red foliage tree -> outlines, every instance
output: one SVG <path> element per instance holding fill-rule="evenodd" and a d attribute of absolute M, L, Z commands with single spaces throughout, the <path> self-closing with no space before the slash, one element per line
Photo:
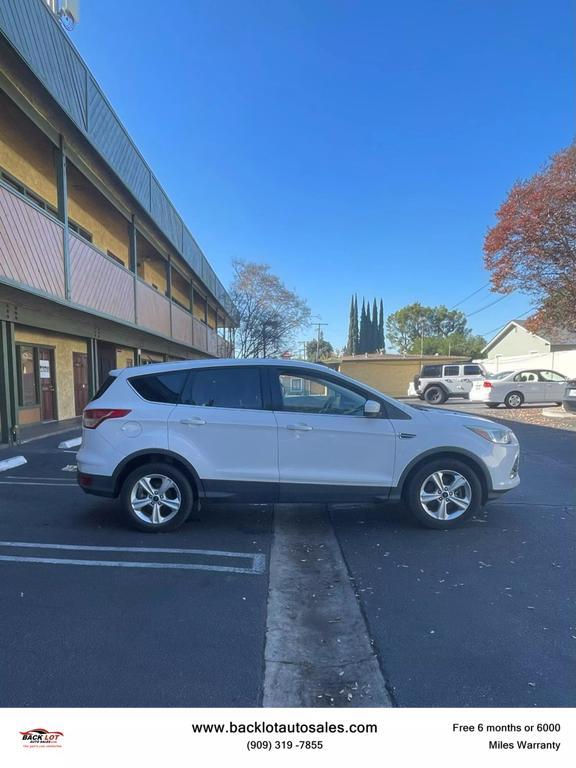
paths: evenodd
<path fill-rule="evenodd" d="M 537 312 L 530 320 L 534 330 L 547 326 L 556 326 L 571 329 L 576 328 L 576 144 L 572 144 L 554 156 L 543 170 L 528 180 L 516 183 L 497 213 L 498 223 L 488 231 L 484 244 L 485 266 L 490 272 L 493 289 L 501 293 L 508 293 L 517 289 L 534 296 Z"/>

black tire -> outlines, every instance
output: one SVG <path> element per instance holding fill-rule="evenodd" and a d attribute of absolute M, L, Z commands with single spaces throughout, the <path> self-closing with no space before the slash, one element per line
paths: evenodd
<path fill-rule="evenodd" d="M 407 483 L 404 494 L 404 500 L 414 517 L 425 527 L 444 530 L 459 526 L 479 511 L 482 505 L 482 486 L 477 473 L 468 465 L 456 459 L 448 458 L 446 459 L 432 459 L 424 464 L 411 475 Z M 444 519 L 437 518 L 423 506 L 420 496 L 421 491 L 430 490 L 428 479 L 434 473 L 440 473 L 448 488 L 450 483 L 450 472 L 456 473 L 467 481 L 468 488 L 462 488 L 453 493 L 469 495 L 469 503 L 466 509 L 459 513 L 457 504 L 449 499 L 446 499 L 448 514 L 455 516 Z M 432 506 L 434 502 L 430 502 L 428 506 Z M 435 483 L 431 484 L 435 488 Z"/>
<path fill-rule="evenodd" d="M 448 398 L 444 389 L 440 386 L 435 385 L 431 385 L 425 390 L 424 394 L 424 398 L 427 403 L 432 404 L 441 404 L 445 402 Z"/>
<path fill-rule="evenodd" d="M 182 526 L 192 511 L 196 502 L 196 496 L 191 482 L 183 472 L 167 463 L 151 463 L 140 466 L 128 475 L 123 484 L 120 496 L 122 506 L 125 514 L 132 526 L 142 531 L 153 533 L 172 531 Z M 153 491 L 159 491 L 153 497 L 147 496 L 143 486 L 139 485 L 139 481 L 152 476 L 151 482 L 147 483 Z M 143 507 L 139 514 L 134 508 L 132 500 L 144 502 L 150 497 L 150 503 Z M 167 478 L 174 485 L 168 486 L 164 495 L 160 493 L 164 481 L 160 478 Z M 154 515 L 154 497 L 158 495 L 158 515 Z M 173 507 L 179 501 L 179 506 L 174 515 L 174 508 L 168 506 L 168 502 L 172 502 Z M 161 518 L 161 522 L 153 522 L 152 516 Z M 166 503 L 162 504 L 162 498 Z"/>
<path fill-rule="evenodd" d="M 496 408 L 501 404 L 497 403 L 486 403 L 486 406 L 489 408 Z"/>
<path fill-rule="evenodd" d="M 506 408 L 512 409 L 521 407 L 524 401 L 524 396 L 519 391 L 514 391 L 507 394 L 504 401 Z"/>

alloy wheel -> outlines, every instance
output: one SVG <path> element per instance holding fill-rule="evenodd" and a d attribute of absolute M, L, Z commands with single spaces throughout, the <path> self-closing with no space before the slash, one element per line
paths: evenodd
<path fill-rule="evenodd" d="M 420 503 L 425 512 L 432 518 L 443 521 L 456 519 L 465 513 L 472 501 L 472 490 L 469 482 L 463 475 L 453 470 L 436 470 L 425 479 L 420 488 Z"/>
<path fill-rule="evenodd" d="M 182 501 L 180 490 L 175 482 L 170 477 L 160 474 L 149 474 L 138 479 L 132 489 L 130 496 L 130 504 L 135 515 L 146 524 L 161 525 L 172 519 L 179 512 Z"/>

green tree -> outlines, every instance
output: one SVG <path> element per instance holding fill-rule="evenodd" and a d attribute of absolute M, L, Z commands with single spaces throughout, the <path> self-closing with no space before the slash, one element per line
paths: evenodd
<path fill-rule="evenodd" d="M 333 357 L 335 353 L 332 344 L 325 339 L 321 331 L 320 336 L 319 345 L 315 338 L 306 344 L 306 354 L 307 360 L 312 361 L 327 359 Z M 318 349 L 318 355 L 316 354 Z"/>
<path fill-rule="evenodd" d="M 384 320 L 384 314 L 383 301 L 384 300 L 380 299 L 379 323 L 378 326 L 378 348 L 385 351 L 385 343 Z"/>
<path fill-rule="evenodd" d="M 378 331 L 378 311 L 376 297 L 373 300 L 372 314 L 371 333 L 371 350 L 369 351 L 376 352 L 380 348 L 379 344 Z"/>
<path fill-rule="evenodd" d="M 483 337 L 467 333 L 455 333 L 445 337 L 431 336 L 426 336 L 422 339 L 418 339 L 414 343 L 407 351 L 410 354 L 420 354 L 422 348 L 422 353 L 426 355 L 455 356 L 465 356 L 473 358 L 481 357 L 481 353 L 487 342 Z"/>
<path fill-rule="evenodd" d="M 358 350 L 358 317 L 357 296 L 353 294 L 351 300 L 348 335 L 348 340 L 346 348 L 347 355 L 355 355 Z"/>
<path fill-rule="evenodd" d="M 410 354 L 410 350 L 417 350 L 419 354 L 423 338 L 444 339 L 453 334 L 466 336 L 470 332 L 467 326 L 465 314 L 458 310 L 449 310 L 443 305 L 432 307 L 423 306 L 419 303 L 415 303 L 402 308 L 388 317 L 387 324 L 387 331 L 388 339 L 399 352 Z"/>
<path fill-rule="evenodd" d="M 365 300 L 363 299 L 361 312 L 360 315 L 359 338 L 358 349 L 358 354 L 364 354 L 367 350 L 367 317 L 366 313 Z"/>

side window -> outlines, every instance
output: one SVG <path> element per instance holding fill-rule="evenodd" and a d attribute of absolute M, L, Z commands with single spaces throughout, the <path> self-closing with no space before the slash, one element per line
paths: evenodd
<path fill-rule="evenodd" d="M 542 380 L 548 382 L 554 382 L 558 383 L 566 381 L 566 377 L 553 371 L 544 370 L 539 372 Z"/>
<path fill-rule="evenodd" d="M 482 375 L 482 371 L 480 367 L 477 365 L 465 365 L 463 368 L 464 375 Z"/>
<path fill-rule="evenodd" d="M 442 375 L 442 367 L 439 365 L 426 365 L 422 367 L 421 378 L 440 378 Z"/>
<path fill-rule="evenodd" d="M 531 371 L 525 371 L 518 374 L 514 377 L 514 382 L 537 382 L 538 378 L 537 374 Z"/>
<path fill-rule="evenodd" d="M 221 367 L 194 370 L 187 383 L 181 399 L 182 404 L 204 407 L 212 407 L 242 409 L 263 409 L 260 375 L 258 367 L 243 368 L 239 367 Z"/>
<path fill-rule="evenodd" d="M 153 402 L 175 404 L 179 401 L 180 395 L 188 374 L 188 370 L 180 370 L 178 371 L 172 371 L 150 375 L 146 375 L 130 378 L 129 381 L 132 386 L 140 396 L 149 401 Z"/>
<path fill-rule="evenodd" d="M 321 377 L 311 376 L 293 375 L 287 372 L 280 374 L 279 379 L 282 401 L 282 410 L 291 412 L 359 416 L 363 415 L 366 398 L 347 387 Z"/>
<path fill-rule="evenodd" d="M 35 351 L 33 347 L 23 346 L 19 346 L 19 398 L 20 406 L 31 406 L 39 403 L 39 395 L 37 377 L 37 364 Z"/>
<path fill-rule="evenodd" d="M 444 376 L 458 376 L 460 373 L 460 366 L 456 365 L 446 365 L 448 366 L 444 366 Z"/>

